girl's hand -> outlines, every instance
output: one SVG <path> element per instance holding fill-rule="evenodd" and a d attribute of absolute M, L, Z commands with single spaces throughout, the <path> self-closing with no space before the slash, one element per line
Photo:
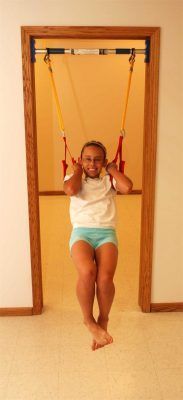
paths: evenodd
<path fill-rule="evenodd" d="M 74 172 L 78 172 L 82 173 L 83 171 L 83 170 L 82 166 L 80 162 L 76 162 L 73 166 L 73 168 Z"/>
<path fill-rule="evenodd" d="M 106 171 L 109 173 L 113 172 L 111 171 L 115 169 L 116 171 L 117 169 L 117 165 L 113 162 L 109 163 L 108 163 L 106 167 Z"/>

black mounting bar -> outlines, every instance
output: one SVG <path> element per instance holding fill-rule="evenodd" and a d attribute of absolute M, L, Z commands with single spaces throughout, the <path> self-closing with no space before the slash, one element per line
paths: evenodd
<path fill-rule="evenodd" d="M 146 45 L 145 49 L 120 48 L 112 49 L 97 49 L 93 48 L 81 49 L 75 49 L 55 48 L 51 48 L 37 49 L 35 46 L 35 39 L 32 38 L 31 41 L 30 45 L 31 49 L 31 61 L 32 63 L 36 62 L 36 55 L 39 54 L 61 54 L 82 55 L 101 55 L 118 54 L 116 55 L 125 54 L 132 54 L 132 52 L 135 52 L 135 54 L 144 54 L 145 56 L 144 62 L 149 64 L 150 58 L 150 40 L 148 39 L 145 41 Z"/>

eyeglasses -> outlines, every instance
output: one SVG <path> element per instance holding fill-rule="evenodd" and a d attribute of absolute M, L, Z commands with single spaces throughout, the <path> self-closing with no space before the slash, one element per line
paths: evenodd
<path fill-rule="evenodd" d="M 101 158 L 96 157 L 96 158 L 87 157 L 83 157 L 83 161 L 87 163 L 91 163 L 93 161 L 95 163 L 102 163 L 103 161 L 103 159 Z"/>

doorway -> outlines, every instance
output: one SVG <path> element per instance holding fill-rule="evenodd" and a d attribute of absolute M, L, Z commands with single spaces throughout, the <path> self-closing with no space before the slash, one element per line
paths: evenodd
<path fill-rule="evenodd" d="M 141 219 L 140 273 L 139 280 L 139 304 L 143 312 L 150 312 L 151 306 L 151 285 L 152 263 L 153 233 L 154 210 L 156 141 L 157 119 L 158 82 L 159 48 L 159 37 L 160 32 L 159 28 L 139 28 L 132 27 L 128 28 L 118 27 L 22 27 L 22 43 L 23 65 L 24 93 L 25 120 L 26 138 L 27 169 L 28 185 L 29 209 L 30 237 L 32 274 L 33 300 L 33 314 L 41 314 L 43 305 L 41 264 L 39 206 L 38 169 L 37 146 L 36 119 L 35 94 L 35 77 L 34 66 L 31 62 L 30 55 L 30 42 L 32 38 L 99 39 L 114 39 L 121 40 L 125 39 L 140 40 L 150 39 L 150 62 L 145 65 L 145 92 L 144 125 L 143 152 L 142 204 Z"/>

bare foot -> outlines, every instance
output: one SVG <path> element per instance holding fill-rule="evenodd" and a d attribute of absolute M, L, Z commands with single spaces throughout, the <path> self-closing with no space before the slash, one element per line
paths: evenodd
<path fill-rule="evenodd" d="M 100 326 L 94 319 L 93 321 L 85 322 L 85 323 L 87 326 L 93 337 L 92 348 L 92 350 L 95 350 L 109 344 L 113 342 L 113 338 L 109 335 L 107 331 Z"/>
<path fill-rule="evenodd" d="M 97 320 L 97 324 L 106 331 L 107 331 L 108 321 L 108 319 L 109 318 L 105 319 L 100 316 L 99 316 Z M 100 348 L 105 346 L 99 344 L 94 340 L 93 339 L 92 345 L 92 349 L 95 350 L 96 350 Z M 109 343 L 108 344 L 112 343 L 113 342 L 113 338 L 112 341 Z"/>
<path fill-rule="evenodd" d="M 101 345 L 97 344 L 96 340 L 93 339 L 91 347 L 93 351 L 94 351 L 100 348 L 104 347 L 104 345 Z"/>

